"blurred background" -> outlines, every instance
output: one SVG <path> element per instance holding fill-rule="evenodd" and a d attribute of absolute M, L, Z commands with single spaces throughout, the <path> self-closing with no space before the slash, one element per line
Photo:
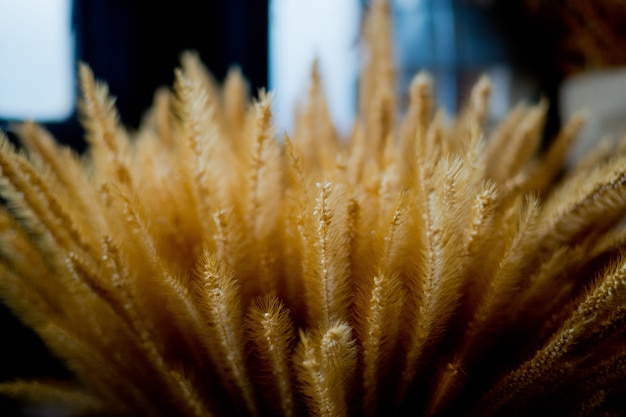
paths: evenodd
<path fill-rule="evenodd" d="M 194 49 L 219 81 L 231 65 L 239 65 L 250 83 L 252 93 L 263 87 L 276 91 L 275 122 L 280 129 L 292 129 L 294 106 L 305 90 L 312 60 L 317 57 L 332 115 L 340 133 L 348 133 L 355 114 L 359 60 L 359 34 L 363 15 L 370 0 L 240 0 L 202 2 L 179 0 L 174 4 L 140 0 L 0 0 L 0 49 L 3 58 L 0 67 L 0 128 L 6 129 L 11 120 L 35 119 L 45 124 L 59 140 L 80 149 L 84 146 L 76 112 L 76 65 L 79 60 L 89 64 L 98 78 L 107 81 L 125 125 L 136 128 L 157 87 L 171 84 L 181 51 Z M 626 62 L 626 7 L 623 1 L 542 0 L 390 0 L 394 24 L 394 39 L 398 78 L 398 94 L 406 101 L 406 87 L 416 72 L 425 68 L 435 76 L 438 103 L 454 116 L 480 74 L 489 74 L 493 84 L 490 119 L 497 123 L 519 100 L 534 101 L 544 95 L 551 106 L 545 137 L 551 137 L 563 119 L 579 104 L 563 105 L 565 98 L 584 101 L 595 91 L 571 94 L 560 91 L 569 79 L 592 70 L 604 70 L 603 79 Z"/>
<path fill-rule="evenodd" d="M 276 92 L 275 121 L 279 128 L 291 129 L 294 105 L 305 90 L 312 60 L 317 57 L 335 123 L 342 134 L 348 131 L 355 115 L 359 61 L 359 34 L 363 14 L 371 0 L 237 0 L 205 2 L 179 0 L 173 4 L 142 0 L 0 0 L 0 49 L 3 58 L 0 67 L 0 127 L 6 128 L 11 120 L 35 119 L 43 123 L 62 141 L 80 149 L 83 145 L 82 132 L 76 116 L 76 65 L 79 60 L 89 64 L 98 78 L 107 81 L 125 125 L 136 128 L 157 87 L 171 84 L 181 51 L 195 49 L 219 81 L 231 65 L 240 65 L 254 93 L 263 86 Z M 560 123 L 559 90 L 568 77 L 593 69 L 615 69 L 626 63 L 626 7 L 622 1 L 541 0 L 390 0 L 394 24 L 394 39 L 398 78 L 398 93 L 402 96 L 414 73 L 425 68 L 435 76 L 438 103 L 453 116 L 480 74 L 490 75 L 493 85 L 491 120 L 498 121 L 520 100 L 534 101 L 544 95 L 551 103 L 547 132 L 553 133 Z"/>
<path fill-rule="evenodd" d="M 171 85 L 180 54 L 184 50 L 196 50 L 218 79 L 222 79 L 230 65 L 237 64 L 243 68 L 252 86 L 261 87 L 267 85 L 267 2 L 252 0 L 239 0 L 198 2 L 190 0 L 178 0 L 174 3 L 142 0 L 0 0 L 0 50 L 2 54 L 0 69 L 0 118 L 6 126 L 10 120 L 34 119 L 44 123 L 60 141 L 79 148 L 84 146 L 76 112 L 77 87 L 75 81 L 78 61 L 86 62 L 100 79 L 106 81 L 112 94 L 117 98 L 117 106 L 123 123 L 135 129 L 143 113 L 151 103 L 155 90 L 158 86 Z"/>
<path fill-rule="evenodd" d="M 253 93 L 262 87 L 276 91 L 275 122 L 279 129 L 292 129 L 294 105 L 306 90 L 311 61 L 317 57 L 333 118 L 340 133 L 348 133 L 355 114 L 359 63 L 359 32 L 368 0 L 239 0 L 198 2 L 189 0 L 162 2 L 139 0 L 0 0 L 0 130 L 10 130 L 11 121 L 33 119 L 44 124 L 60 141 L 80 150 L 84 149 L 83 134 L 76 113 L 77 92 L 76 77 L 77 61 L 87 62 L 98 78 L 106 81 L 115 97 L 123 124 L 136 129 L 158 86 L 171 85 L 181 52 L 194 49 L 219 81 L 223 79 L 230 65 L 240 65 Z M 434 75 L 437 101 L 452 116 L 458 111 L 473 83 L 483 74 L 490 75 L 493 85 L 489 122 L 496 123 L 519 101 L 534 102 L 544 96 L 551 104 L 545 133 L 546 141 L 553 136 L 566 116 L 590 103 L 604 110 L 604 115 L 589 113 L 590 123 L 583 142 L 590 143 L 606 134 L 618 137 L 626 119 L 626 78 L 623 67 L 626 63 L 626 7 L 623 1 L 547 0 L 391 0 L 399 96 L 406 102 L 405 89 L 416 71 L 426 69 Z M 0 380 L 36 375 L 65 373 L 63 367 L 51 359 L 33 334 L 19 326 L 7 311 L 0 312 L 0 328 L 4 336 L 1 344 Z"/>

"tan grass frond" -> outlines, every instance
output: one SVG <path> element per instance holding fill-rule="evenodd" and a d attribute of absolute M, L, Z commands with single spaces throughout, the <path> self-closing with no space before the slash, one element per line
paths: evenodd
<path fill-rule="evenodd" d="M 577 135 L 584 125 L 585 119 L 580 113 L 572 117 L 561 130 L 557 136 L 552 142 L 549 149 L 533 169 L 525 186 L 526 189 L 538 191 L 540 195 L 544 196 L 548 193 L 548 188 L 554 181 L 557 175 L 565 168 L 565 164 L 568 151 L 572 147 Z"/>
<path fill-rule="evenodd" d="M 337 322 L 328 326 L 326 330 L 322 327 L 315 331 L 310 335 L 301 334 L 300 342 L 295 355 L 295 364 L 298 377 L 302 385 L 303 394 L 308 401 L 308 411 L 311 415 L 323 417 L 336 417 L 345 416 L 349 413 L 347 397 L 351 388 L 352 374 L 356 368 L 356 346 L 351 334 L 351 328 L 346 324 Z"/>
<path fill-rule="evenodd" d="M 6 209 L 0 207 L 0 257 L 5 265 L 21 276 L 23 280 L 31 282 L 33 286 L 46 285 L 46 281 L 41 282 L 37 278 L 47 273 L 47 266 L 44 258 L 25 230 L 11 215 Z"/>
<path fill-rule="evenodd" d="M 79 217 L 84 222 L 88 222 L 83 217 L 90 211 L 89 223 L 101 222 L 98 206 L 92 203 L 95 195 L 86 178 L 83 164 L 72 151 L 69 147 L 63 147 L 57 144 L 51 134 L 41 126 L 30 121 L 14 127 L 21 141 L 27 149 L 31 158 L 40 158 L 42 166 L 41 171 L 46 168 L 47 177 L 54 176 L 59 183 L 54 189 L 55 194 L 67 195 L 67 198 L 74 202 L 70 208 L 75 218 Z M 87 233 L 89 228 L 81 227 L 82 233 Z"/>
<path fill-rule="evenodd" d="M 498 166 L 492 168 L 489 172 L 490 177 L 501 182 L 518 174 L 536 152 L 539 146 L 542 132 L 548 108 L 547 103 L 544 101 L 529 110 L 512 132 L 509 141 L 501 150 L 500 157 L 489 161 L 494 162 L 497 160 Z"/>
<path fill-rule="evenodd" d="M 433 348 L 440 340 L 448 323 L 460 302 L 460 290 L 462 286 L 459 274 L 463 257 L 463 240 L 456 237 L 458 233 L 462 234 L 465 227 L 463 213 L 464 206 L 471 201 L 470 195 L 462 184 L 467 178 L 461 158 L 442 159 L 433 170 L 432 177 L 422 179 L 423 192 L 427 197 L 420 208 L 423 227 L 418 231 L 422 236 L 417 239 L 416 252 L 421 264 L 419 268 L 420 282 L 414 296 L 417 310 L 411 318 L 406 349 L 406 362 L 403 367 L 400 386 L 397 396 L 397 402 L 404 397 L 416 374 L 423 371 L 423 367 L 428 361 Z"/>
<path fill-rule="evenodd" d="M 222 121 L 224 120 L 220 103 L 220 89 L 219 84 L 210 71 L 203 64 L 197 52 L 193 51 L 185 51 L 180 55 L 181 68 L 190 78 L 197 82 L 201 90 L 206 94 L 207 100 L 206 107 L 213 109 L 217 116 L 215 120 L 216 124 L 216 128 L 223 129 Z"/>
<path fill-rule="evenodd" d="M 115 108 L 113 99 L 109 97 L 108 88 L 103 84 L 96 81 L 90 68 L 85 64 L 80 64 L 79 69 L 80 82 L 82 93 L 82 100 L 79 105 L 83 116 L 83 123 L 87 132 L 86 138 L 94 155 L 92 159 L 94 163 L 94 173 L 100 181 L 107 179 L 112 179 L 123 185 L 131 185 L 131 180 L 127 158 L 128 154 L 128 143 L 126 135 L 119 123 L 119 116 Z"/>
<path fill-rule="evenodd" d="M 377 119 L 375 113 L 379 111 L 379 102 L 375 96 L 385 93 L 392 95 L 388 98 L 395 97 L 395 74 L 393 61 L 392 38 L 392 31 L 389 17 L 391 8 L 386 0 L 375 0 L 370 4 L 371 9 L 363 25 L 365 54 L 362 72 L 359 83 L 359 114 L 365 123 Z M 395 103 L 389 103 L 388 116 L 395 117 Z M 394 118 L 388 121 L 393 122 Z"/>
<path fill-rule="evenodd" d="M 199 272 L 203 288 L 200 292 L 202 311 L 206 319 L 206 324 L 211 326 L 214 337 L 213 342 L 218 353 L 214 358 L 224 358 L 225 362 L 215 364 L 220 367 L 224 379 L 232 381 L 242 397 L 249 412 L 255 416 L 258 412 L 253 391 L 249 381 L 243 342 L 243 315 L 241 303 L 232 274 L 223 263 L 212 254 L 205 251 L 202 260 Z"/>
<path fill-rule="evenodd" d="M 357 325 L 355 330 L 361 343 L 363 394 L 362 410 L 366 414 L 374 415 L 378 408 L 379 384 L 387 378 L 386 371 L 393 361 L 392 355 L 396 348 L 400 327 L 398 323 L 406 297 L 403 293 L 403 280 L 404 268 L 411 251 L 408 233 L 411 229 L 406 225 L 411 222 L 410 199 L 405 193 L 398 198 L 395 209 L 385 229 L 383 228 L 384 236 L 380 236 L 382 249 L 379 255 L 378 265 L 370 282 L 363 281 L 359 290 L 364 293 L 356 299 L 355 312 Z"/>
<path fill-rule="evenodd" d="M 499 157 L 503 155 L 517 126 L 518 127 L 527 113 L 527 109 L 524 105 L 519 104 L 509 112 L 504 120 L 498 125 L 489 138 L 485 153 L 488 164 L 487 171 L 489 178 L 496 178 L 501 162 Z"/>
<path fill-rule="evenodd" d="M 597 233 L 601 233 L 621 219 L 625 202 L 626 182 L 626 175 L 623 169 L 623 159 L 619 158 L 609 162 L 589 173 L 582 172 L 570 180 L 560 189 L 555 191 L 545 203 L 545 209 L 542 242 L 546 247 L 553 247 L 569 241 L 576 242 L 582 235 L 590 233 L 591 228 L 595 229 Z"/>
<path fill-rule="evenodd" d="M 494 387 L 483 399 L 483 403 L 487 408 L 487 415 L 497 411 L 514 398 L 516 394 L 526 389 L 544 378 L 550 377 L 555 367 L 559 366 L 559 360 L 569 353 L 572 347 L 576 343 L 603 320 L 607 314 L 626 300 L 626 267 L 624 263 L 624 255 L 622 254 L 619 260 L 613 263 L 610 270 L 600 277 L 598 285 L 590 291 L 571 316 L 541 349 L 537 351 L 534 357 L 499 381 Z M 558 379 L 558 374 L 551 376 Z"/>
<path fill-rule="evenodd" d="M 24 156 L 16 152 L 4 136 L 0 133 L 0 170 L 2 174 L 1 191 L 4 197 L 12 201 L 16 210 L 23 216 L 30 217 L 31 215 L 35 217 L 34 221 L 41 224 L 53 237 L 59 244 L 69 250 L 89 250 L 84 240 L 84 235 L 77 230 L 74 222 L 53 194 L 41 174 L 37 172 Z M 32 225 L 31 220 L 24 219 Z"/>
<path fill-rule="evenodd" d="M 573 417 L 582 417 L 591 415 L 602 405 L 605 400 L 606 396 L 606 392 L 603 390 L 599 390 L 590 397 L 586 399 L 577 406 L 577 410 L 570 414 Z"/>
<path fill-rule="evenodd" d="M 380 381 L 385 381 L 385 371 L 391 363 L 391 355 L 396 345 L 398 329 L 397 323 L 401 315 L 401 308 L 403 301 L 401 284 L 397 276 L 386 276 L 382 274 L 373 278 L 373 285 L 367 315 L 362 319 L 364 324 L 360 338 L 362 346 L 363 373 L 362 377 L 363 385 L 363 410 L 365 414 L 375 415 L 377 408 L 377 399 Z"/>
<path fill-rule="evenodd" d="M 191 387 L 191 383 L 173 368 L 174 364 L 167 362 L 164 358 L 163 349 L 152 336 L 151 327 L 146 319 L 135 295 L 130 288 L 129 272 L 120 258 L 119 248 L 109 238 L 105 238 L 103 244 L 104 256 L 111 278 L 111 282 L 121 298 L 119 303 L 114 301 L 112 305 L 137 337 L 139 349 L 144 353 L 147 364 L 165 390 L 170 401 L 193 415 L 197 414 L 198 406 L 203 403 Z M 204 405 L 202 411 L 209 413 Z"/>
<path fill-rule="evenodd" d="M 484 126 L 487 118 L 489 107 L 489 99 L 491 91 L 491 83 L 487 76 L 482 75 L 474 85 L 472 89 L 468 100 L 464 108 L 456 121 L 453 131 L 449 137 L 452 141 L 451 148 L 457 153 L 463 154 L 468 144 L 466 138 L 472 134 L 475 128 Z"/>
<path fill-rule="evenodd" d="M 35 382 L 17 381 L 10 383 L 4 383 L 0 384 L 0 394 L 26 402 L 35 405 L 41 409 L 55 410 L 55 412 L 75 416 L 99 414 L 104 414 L 105 407 L 98 398 L 86 393 L 77 387 L 62 385 L 57 382 Z"/>
<path fill-rule="evenodd" d="M 280 411 L 283 416 L 290 417 L 296 414 L 296 405 L 293 381 L 293 365 L 289 359 L 292 354 L 296 337 L 295 330 L 289 312 L 277 298 L 271 298 L 267 297 L 260 300 L 252 306 L 248 314 L 248 325 L 250 338 L 255 344 L 256 358 L 265 369 L 267 374 L 262 376 L 261 380 L 264 384 L 271 384 L 276 390 L 267 390 L 267 402 L 269 407 L 276 412 Z M 279 407 L 274 406 L 274 401 L 278 401 Z"/>
<path fill-rule="evenodd" d="M 279 210 L 282 177 L 282 170 L 280 164 L 280 150 L 277 143 L 273 137 L 273 130 L 271 124 L 271 95 L 263 95 L 255 107 L 255 122 L 252 142 L 249 146 L 251 150 L 249 170 L 247 181 L 249 195 L 246 207 L 248 225 L 249 229 L 254 231 L 254 238 L 258 241 L 267 238 L 271 230 L 275 225 Z M 275 201 L 275 205 L 266 204 L 271 201 Z"/>
<path fill-rule="evenodd" d="M 347 228 L 348 216 L 348 205 L 343 187 L 334 185 L 328 181 L 316 185 L 318 191 L 309 228 L 307 241 L 312 243 L 314 249 L 305 267 L 305 285 L 307 290 L 309 313 L 309 319 L 311 323 L 323 323 L 327 325 L 337 320 L 348 320 L 351 304 L 349 300 L 351 287 L 349 282 L 350 270 L 350 241 L 344 232 Z"/>
<path fill-rule="evenodd" d="M 232 145 L 235 150 L 242 142 L 243 127 L 245 123 L 246 114 L 249 104 L 249 87 L 239 67 L 234 67 L 229 70 L 224 83 L 222 98 L 224 105 L 225 120 L 226 124 L 225 129 Z"/>
<path fill-rule="evenodd" d="M 337 135 L 331 119 L 322 83 L 318 61 L 314 60 L 311 70 L 309 90 L 304 102 L 301 102 L 297 114 L 293 141 L 303 158 L 303 162 L 307 168 L 313 171 L 322 170 L 328 170 L 333 166 L 338 149 Z"/>
<path fill-rule="evenodd" d="M 498 199 L 498 193 L 496 184 L 490 181 L 485 181 L 479 192 L 475 197 L 472 205 L 470 221 L 466 233 L 465 256 L 473 259 L 473 255 L 477 253 L 481 253 L 481 247 L 486 244 L 486 240 L 488 240 L 495 224 L 495 217 Z"/>
<path fill-rule="evenodd" d="M 519 273 L 525 270 L 531 260 L 527 258 L 533 252 L 527 249 L 527 245 L 532 245 L 537 234 L 536 221 L 539 210 L 537 201 L 533 199 L 528 199 L 520 207 L 515 219 L 511 224 L 512 229 L 509 235 L 504 237 L 504 251 L 494 274 L 483 294 L 478 307 L 469 325 L 466 336 L 470 341 L 476 336 L 474 332 L 478 331 L 484 326 L 493 326 L 493 316 L 499 312 L 503 312 L 508 304 L 512 303 L 525 277 Z"/>
<path fill-rule="evenodd" d="M 194 248 L 199 254 L 202 243 L 213 233 L 212 222 L 207 213 L 217 209 L 229 208 L 238 202 L 235 196 L 230 195 L 227 190 L 235 183 L 239 183 L 242 179 L 235 155 L 237 151 L 225 138 L 226 132 L 221 124 L 219 92 L 211 81 L 207 81 L 205 71 L 197 61 L 198 57 L 192 54 L 187 56 L 182 70 L 177 71 L 174 89 L 176 100 L 173 107 L 178 117 L 178 123 L 180 147 L 180 156 L 173 161 L 178 163 L 171 168 L 182 177 L 177 183 L 188 187 L 187 194 L 189 202 L 185 216 L 178 222 L 187 221 L 193 224 L 201 224 L 201 236 Z M 216 207 L 215 201 L 220 201 L 219 207 Z M 237 169 L 226 169 L 233 166 Z M 245 129 L 243 124 L 239 129 Z"/>
<path fill-rule="evenodd" d="M 420 72 L 415 76 L 411 82 L 409 92 L 410 101 L 409 106 L 403 120 L 400 134 L 401 142 L 400 148 L 408 158 L 415 155 L 415 144 L 425 133 L 427 129 L 435 107 L 432 96 L 433 92 L 433 81 L 430 75 L 424 72 Z"/>

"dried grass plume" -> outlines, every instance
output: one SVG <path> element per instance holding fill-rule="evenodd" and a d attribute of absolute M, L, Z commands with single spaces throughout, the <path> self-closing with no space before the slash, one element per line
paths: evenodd
<path fill-rule="evenodd" d="M 574 168 L 565 166 L 566 153 L 583 121 L 577 117 L 567 123 L 545 152 L 538 150 L 548 103 L 516 107 L 494 132 L 483 133 L 490 89 L 488 79 L 478 81 L 462 114 L 450 122 L 434 107 L 431 77 L 418 73 L 410 87 L 410 108 L 398 118 L 387 3 L 375 0 L 364 28 L 369 54 L 361 78 L 358 118 L 348 139 L 340 139 L 332 126 L 316 68 L 292 138 L 280 134 L 272 122 L 270 93 L 251 101 L 241 72 L 231 71 L 220 87 L 193 54 L 184 54 L 172 89 L 159 91 L 142 127 L 134 134 L 122 127 L 107 88 L 84 65 L 80 67 L 81 107 L 89 150 L 81 156 L 62 146 L 37 124 L 25 123 L 17 128 L 24 148 L 17 149 L 0 133 L 0 193 L 7 203 L 0 208 L 0 297 L 76 375 L 69 381 L 4 381 L 0 393 L 28 404 L 62 408 L 67 415 L 146 416 L 306 416 L 335 417 L 355 415 L 492 416 L 534 415 L 610 416 L 626 414 L 626 230 L 622 221 L 626 210 L 626 146 L 594 154 Z"/>

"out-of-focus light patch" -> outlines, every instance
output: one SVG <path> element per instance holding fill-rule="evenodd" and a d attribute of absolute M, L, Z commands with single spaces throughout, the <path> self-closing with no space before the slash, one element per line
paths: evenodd
<path fill-rule="evenodd" d="M 269 89 L 275 92 L 274 110 L 275 122 L 280 129 L 285 129 L 290 133 L 293 128 L 296 104 L 305 98 L 310 78 L 311 64 L 317 57 L 323 85 L 332 117 L 339 134 L 344 135 L 350 131 L 356 114 L 357 82 L 359 65 L 358 58 L 358 45 L 361 8 L 359 0 L 270 0 L 269 8 Z"/>
<path fill-rule="evenodd" d="M 513 75 L 511 70 L 508 66 L 502 65 L 494 65 L 486 71 L 486 74 L 489 78 L 492 86 L 490 96 L 490 117 L 493 121 L 498 122 L 504 119 L 511 108 L 511 88 Z"/>
<path fill-rule="evenodd" d="M 0 53 L 2 57 L 0 65 L 0 119 L 31 119 L 44 122 L 65 120 L 73 112 L 75 104 L 75 40 L 71 25 L 71 14 L 72 0 L 0 0 Z"/>

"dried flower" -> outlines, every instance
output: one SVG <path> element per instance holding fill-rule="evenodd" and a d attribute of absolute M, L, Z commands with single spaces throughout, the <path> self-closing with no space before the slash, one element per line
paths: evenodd
<path fill-rule="evenodd" d="M 359 117 L 347 142 L 338 139 L 331 124 L 315 67 L 307 106 L 303 109 L 293 138 L 277 139 L 271 120 L 271 95 L 263 93 L 251 104 L 240 71 L 231 72 L 221 90 L 192 53 L 184 56 L 172 91 L 160 90 L 142 128 L 133 135 L 121 127 L 111 97 L 86 66 L 81 66 L 82 108 L 90 149 L 83 158 L 56 143 L 43 128 L 28 122 L 17 129 L 26 151 L 15 149 L 4 136 L 0 137 L 0 193 L 8 203 L 0 209 L 0 297 L 27 324 L 76 375 L 73 381 L 8 381 L 0 384 L 2 395 L 49 406 L 60 406 L 67 415 L 155 416 L 284 415 L 346 416 L 351 415 L 624 415 L 626 388 L 626 231 L 622 222 L 626 207 L 626 146 L 600 154 L 574 168 L 564 166 L 566 152 L 582 123 L 580 117 L 570 121 L 545 153 L 537 154 L 547 103 L 518 108 L 485 140 L 482 131 L 490 87 L 487 79 L 478 81 L 466 109 L 450 124 L 433 113 L 431 78 L 419 73 L 411 85 L 409 110 L 396 123 L 388 12 L 384 0 L 375 0 L 365 32 L 371 57 L 363 72 Z"/>

